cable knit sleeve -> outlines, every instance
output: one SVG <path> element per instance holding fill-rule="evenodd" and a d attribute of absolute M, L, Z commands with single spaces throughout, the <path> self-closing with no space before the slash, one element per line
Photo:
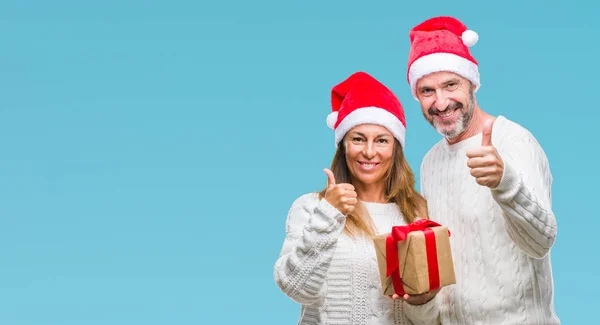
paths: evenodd
<path fill-rule="evenodd" d="M 417 325 L 436 325 L 441 324 L 440 317 L 440 294 L 438 293 L 435 297 L 426 303 L 421 305 L 412 305 L 406 302 L 403 302 L 405 305 L 404 311 L 406 316 L 411 320 L 412 324 Z"/>
<path fill-rule="evenodd" d="M 531 133 L 524 129 L 517 136 L 505 142 L 504 150 L 497 149 L 504 162 L 504 172 L 500 183 L 492 192 L 493 197 L 500 206 L 506 221 L 508 233 L 512 240 L 528 255 L 537 259 L 542 258 L 548 254 L 554 243 L 557 232 L 556 220 L 551 208 L 551 195 L 552 177 L 546 155 L 541 147 Z"/>
<path fill-rule="evenodd" d="M 275 282 L 284 293 L 296 302 L 307 305 L 318 301 L 326 293 L 326 284 L 325 279 L 336 245 L 338 237 L 343 231 L 346 217 L 324 199 L 319 200 L 316 192 L 300 196 L 291 206 L 286 223 L 286 235 L 280 255 L 275 264 L 274 271 Z"/>

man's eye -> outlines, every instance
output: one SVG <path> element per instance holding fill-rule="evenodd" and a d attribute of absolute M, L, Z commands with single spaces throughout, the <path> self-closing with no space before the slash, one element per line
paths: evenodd
<path fill-rule="evenodd" d="M 458 85 L 458 83 L 449 83 L 447 86 L 447 88 L 453 89 L 457 87 Z"/>

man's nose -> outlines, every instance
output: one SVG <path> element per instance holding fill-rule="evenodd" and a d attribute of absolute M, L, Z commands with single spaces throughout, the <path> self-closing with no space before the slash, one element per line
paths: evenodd
<path fill-rule="evenodd" d="M 449 100 L 442 90 L 438 89 L 437 91 L 436 89 L 436 99 L 434 105 L 434 106 L 437 110 L 442 112 L 446 110 L 449 105 Z"/>

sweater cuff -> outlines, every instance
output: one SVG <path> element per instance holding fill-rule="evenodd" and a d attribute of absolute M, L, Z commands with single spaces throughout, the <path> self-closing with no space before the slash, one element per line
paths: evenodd
<path fill-rule="evenodd" d="M 413 323 L 418 323 L 421 321 L 428 319 L 437 319 L 439 312 L 440 302 L 439 293 L 429 301 L 423 304 L 419 305 L 413 305 L 405 301 L 405 310 L 407 317 L 413 321 Z"/>
<path fill-rule="evenodd" d="M 498 186 L 492 189 L 493 194 L 499 199 L 503 201 L 507 201 L 516 195 L 520 188 L 521 179 L 521 175 L 519 174 L 511 167 L 510 162 L 504 161 L 504 168 L 502 177 L 500 182 Z"/>
<path fill-rule="evenodd" d="M 322 198 L 319 202 L 315 209 L 317 213 L 311 219 L 311 227 L 319 232 L 330 232 L 337 228 L 343 227 L 345 224 L 346 217 L 338 210 L 329 203 L 326 199 Z"/>

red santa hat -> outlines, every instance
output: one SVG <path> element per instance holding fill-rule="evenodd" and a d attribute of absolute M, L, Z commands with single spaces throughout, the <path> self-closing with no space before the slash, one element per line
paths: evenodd
<path fill-rule="evenodd" d="M 430 18 L 414 27 L 409 34 L 411 45 L 409 54 L 407 78 L 411 88 L 413 96 L 417 99 L 416 88 L 417 81 L 422 77 L 435 72 L 446 71 L 455 73 L 471 81 L 475 86 L 475 92 L 481 86 L 477 61 L 470 55 L 469 48 L 478 42 L 478 34 L 468 28 L 456 18 L 445 16 Z"/>
<path fill-rule="evenodd" d="M 400 102 L 392 91 L 368 74 L 364 72 L 356 72 L 339 84 L 332 88 L 331 97 L 332 111 L 327 117 L 327 125 L 334 130 L 335 136 L 335 145 L 337 146 L 349 130 L 358 125 L 363 124 L 376 124 L 386 127 L 400 143 L 404 149 L 405 141 L 406 125 L 404 111 Z"/>

